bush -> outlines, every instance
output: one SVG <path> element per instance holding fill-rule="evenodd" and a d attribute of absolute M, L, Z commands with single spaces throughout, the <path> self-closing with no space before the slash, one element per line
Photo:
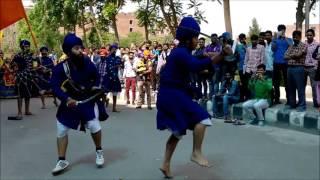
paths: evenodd
<path fill-rule="evenodd" d="M 142 34 L 137 32 L 132 32 L 125 38 L 120 38 L 120 46 L 123 47 L 131 47 L 129 46 L 133 43 L 135 44 L 139 44 L 142 43 L 144 40 L 144 38 Z"/>

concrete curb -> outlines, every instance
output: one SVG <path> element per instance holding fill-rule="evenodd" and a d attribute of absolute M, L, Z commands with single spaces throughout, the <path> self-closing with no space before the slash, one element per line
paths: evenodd
<path fill-rule="evenodd" d="M 289 126 L 296 128 L 302 128 L 316 130 L 320 131 L 320 113 L 316 111 L 297 112 L 296 110 L 291 110 L 285 109 L 283 105 L 275 105 L 277 106 L 272 106 L 272 107 L 265 110 L 265 117 L 266 123 L 275 124 L 286 124 Z M 245 114 L 242 117 L 242 103 L 238 103 L 231 106 L 231 112 L 232 118 L 236 118 L 243 117 L 243 119 L 247 119 Z"/>

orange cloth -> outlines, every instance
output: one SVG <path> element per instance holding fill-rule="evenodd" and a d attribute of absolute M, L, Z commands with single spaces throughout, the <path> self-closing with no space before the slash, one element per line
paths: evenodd
<path fill-rule="evenodd" d="M 7 86 L 14 86 L 15 84 L 15 74 L 14 74 L 12 69 L 10 69 L 9 64 L 4 64 L 2 67 L 4 71 L 4 77 L 3 75 L 4 85 Z"/>
<path fill-rule="evenodd" d="M 25 11 L 21 0 L 0 0 L 0 30 L 12 24 L 21 19 L 26 17 Z"/>
<path fill-rule="evenodd" d="M 107 49 L 103 48 L 101 48 L 99 54 L 101 56 L 107 56 L 109 53 Z"/>

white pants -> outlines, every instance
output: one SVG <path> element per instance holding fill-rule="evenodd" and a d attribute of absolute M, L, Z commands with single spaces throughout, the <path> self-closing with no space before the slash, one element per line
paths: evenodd
<path fill-rule="evenodd" d="M 89 129 L 92 134 L 96 133 L 101 130 L 101 126 L 99 121 L 98 118 L 98 111 L 97 104 L 94 109 L 95 111 L 95 117 L 94 119 L 87 122 L 85 126 L 88 130 Z M 61 138 L 67 135 L 70 128 L 64 125 L 57 120 L 57 137 L 60 138 Z"/>
<path fill-rule="evenodd" d="M 244 103 L 243 104 L 243 113 L 249 113 L 249 115 L 255 116 L 253 112 L 253 108 L 254 109 L 257 115 L 257 120 L 265 120 L 265 119 L 263 115 L 263 110 L 269 107 L 269 104 L 267 100 L 265 99 L 252 99 L 254 100 L 249 100 Z"/>

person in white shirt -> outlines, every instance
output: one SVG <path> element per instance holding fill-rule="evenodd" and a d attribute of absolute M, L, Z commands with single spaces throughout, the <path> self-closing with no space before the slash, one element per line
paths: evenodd
<path fill-rule="evenodd" d="M 273 35 L 272 37 L 272 32 L 268 30 L 268 31 L 265 32 L 265 41 L 266 39 L 265 46 L 265 59 L 266 71 L 266 75 L 268 78 L 272 78 L 273 72 L 273 60 L 274 62 L 272 47 L 272 41 Z"/>
<path fill-rule="evenodd" d="M 164 45 L 163 43 L 163 47 L 162 52 L 158 58 L 158 62 L 156 70 L 156 74 L 160 74 L 161 69 L 162 69 L 166 62 L 167 57 L 171 54 L 170 53 L 169 44 L 165 43 Z"/>
<path fill-rule="evenodd" d="M 125 79 L 126 94 L 127 102 L 128 106 L 130 103 L 130 87 L 132 90 L 132 99 L 131 104 L 134 105 L 135 105 L 136 93 L 136 72 L 134 68 L 137 60 L 134 55 L 134 52 L 130 51 L 128 56 L 128 60 L 125 61 L 124 66 L 123 78 Z"/>

